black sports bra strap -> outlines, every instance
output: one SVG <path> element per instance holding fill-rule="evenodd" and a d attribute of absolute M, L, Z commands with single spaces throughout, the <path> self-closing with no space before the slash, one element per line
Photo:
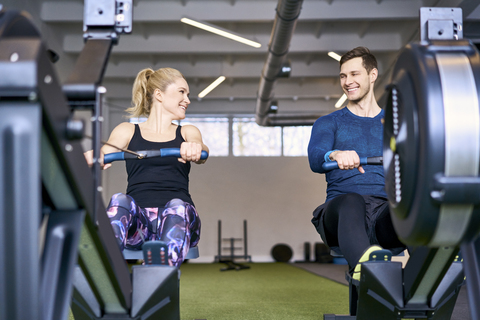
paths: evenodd
<path fill-rule="evenodd" d="M 183 140 L 184 140 L 181 134 L 181 128 L 180 124 L 177 128 L 176 133 L 176 139 L 180 139 L 179 138 Z"/>

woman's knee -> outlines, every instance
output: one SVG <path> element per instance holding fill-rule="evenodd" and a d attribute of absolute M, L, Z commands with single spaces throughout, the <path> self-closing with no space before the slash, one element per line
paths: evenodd
<path fill-rule="evenodd" d="M 112 196 L 109 203 L 108 207 L 121 207 L 127 210 L 131 210 L 131 209 L 134 205 L 135 201 L 132 197 L 126 194 L 122 193 L 117 193 Z"/>
<path fill-rule="evenodd" d="M 175 198 L 171 200 L 165 205 L 165 209 L 170 208 L 182 207 L 184 208 L 186 207 L 188 203 L 178 198 Z"/>
<path fill-rule="evenodd" d="M 191 204 L 180 199 L 172 199 L 166 204 L 164 209 L 161 215 L 161 220 L 165 220 L 169 216 L 177 216 L 183 219 L 186 223 L 188 229 L 193 230 L 200 230 L 201 226 L 201 222 L 195 207 Z"/>
<path fill-rule="evenodd" d="M 195 207 L 191 204 L 180 199 L 176 198 L 169 201 L 165 206 L 165 208 L 162 213 L 162 216 L 177 215 L 183 217 L 189 224 L 193 223 L 195 224 L 200 223 L 198 215 Z"/>

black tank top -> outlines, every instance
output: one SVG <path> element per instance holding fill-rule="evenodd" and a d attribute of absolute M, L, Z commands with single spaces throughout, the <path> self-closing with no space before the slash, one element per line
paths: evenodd
<path fill-rule="evenodd" d="M 128 179 L 127 194 L 131 196 L 140 207 L 158 207 L 163 208 L 167 202 L 174 198 L 178 198 L 193 205 L 193 202 L 189 193 L 189 174 L 191 165 L 189 161 L 186 164 L 179 162 L 176 157 L 155 157 L 138 160 L 126 160 L 126 168 Z M 175 139 L 167 142 L 154 142 L 143 139 L 139 126 L 135 123 L 135 132 L 127 148 L 132 151 L 149 150 L 158 150 L 162 148 L 180 148 L 181 143 L 185 141 L 181 134 L 181 126 L 177 127 Z"/>

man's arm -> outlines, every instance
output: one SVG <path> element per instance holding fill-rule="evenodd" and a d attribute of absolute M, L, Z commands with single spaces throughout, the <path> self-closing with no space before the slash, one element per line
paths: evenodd
<path fill-rule="evenodd" d="M 360 166 L 360 159 L 356 151 L 350 150 L 334 150 L 335 140 L 335 136 L 336 126 L 334 120 L 330 117 L 326 116 L 318 119 L 314 124 L 312 128 L 312 132 L 308 148 L 308 155 L 311 171 L 319 173 L 326 173 L 322 166 L 327 161 L 337 161 L 339 169 L 346 170 L 357 168 L 361 173 L 365 172 L 362 166 Z"/>
<path fill-rule="evenodd" d="M 308 147 L 308 156 L 310 167 L 313 172 L 320 173 L 325 173 L 322 166 L 325 161 L 325 156 L 328 152 L 333 151 L 334 142 L 335 138 L 335 125 L 332 118 L 327 116 L 318 119 L 313 125 L 310 139 Z"/>

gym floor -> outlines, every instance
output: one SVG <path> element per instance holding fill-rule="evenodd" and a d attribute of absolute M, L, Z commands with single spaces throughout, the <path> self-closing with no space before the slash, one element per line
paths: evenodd
<path fill-rule="evenodd" d="M 293 263 L 292 265 L 310 272 L 322 277 L 329 279 L 348 286 L 348 284 L 345 278 L 345 273 L 348 268 L 347 265 L 340 264 L 336 264 L 308 263 Z M 466 286 L 463 286 L 460 291 L 451 319 L 452 320 L 472 320 L 469 309 L 467 293 Z"/>
<path fill-rule="evenodd" d="M 328 263 L 300 263 L 247 263 L 252 268 L 245 271 L 236 271 L 220 272 L 224 264 L 214 263 L 203 264 L 195 263 L 184 263 L 181 268 L 181 308 L 182 320 L 202 319 L 217 320 L 246 319 L 266 320 L 279 319 L 322 319 L 322 313 L 332 313 L 345 314 L 348 310 L 348 291 L 345 276 L 347 265 Z M 451 320 L 471 320 L 467 296 L 466 288 L 462 287 L 455 306 Z M 294 272 L 296 268 L 308 272 Z M 70 313 L 69 320 L 73 320 L 74 316 Z M 337 284 L 332 287 L 330 279 Z M 345 290 L 341 289 L 343 285 Z"/>

